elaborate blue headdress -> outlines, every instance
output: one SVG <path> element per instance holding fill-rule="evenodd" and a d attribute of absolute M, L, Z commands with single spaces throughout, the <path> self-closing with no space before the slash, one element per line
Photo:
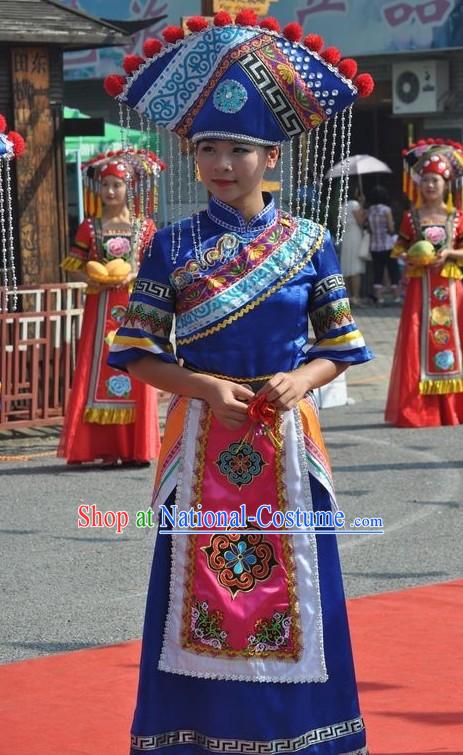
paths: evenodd
<path fill-rule="evenodd" d="M 327 158 L 333 164 L 335 157 L 346 160 L 350 146 L 351 106 L 359 96 L 368 96 L 375 86 L 369 73 L 356 76 L 357 64 L 351 59 L 341 60 L 341 53 L 334 47 L 323 50 L 323 39 L 311 33 L 302 40 L 303 32 L 298 23 L 288 24 L 281 34 L 278 21 L 267 19 L 259 23 L 253 10 L 239 12 L 234 23 L 226 12 L 215 14 L 213 26 L 199 16 L 187 21 L 188 34 L 178 27 L 169 27 L 163 31 L 165 46 L 157 40 L 148 40 L 144 48 L 147 59 L 130 55 L 123 62 L 128 78 L 112 74 L 105 81 L 106 91 L 120 101 L 122 120 L 125 124 L 123 106 L 138 112 L 142 121 L 146 119 L 158 126 L 194 142 L 202 138 L 235 139 L 266 145 L 273 145 L 300 139 L 298 158 L 298 184 L 306 183 L 310 164 L 315 183 L 321 184 Z M 341 202 L 347 197 L 347 166 L 341 189 Z M 320 221 L 320 206 L 312 211 L 313 219 Z M 312 153 L 308 147 L 311 135 L 315 134 Z M 339 134 L 340 154 L 336 155 L 336 140 Z M 328 141 L 328 124 L 332 127 L 331 142 Z"/>

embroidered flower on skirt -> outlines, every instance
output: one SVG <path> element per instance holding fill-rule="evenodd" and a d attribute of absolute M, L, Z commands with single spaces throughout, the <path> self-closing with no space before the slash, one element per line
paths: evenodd
<path fill-rule="evenodd" d="M 437 298 L 440 301 L 446 301 L 448 298 L 448 290 L 444 287 L 436 287 L 433 291 L 433 296 Z"/>
<path fill-rule="evenodd" d="M 449 350 L 444 350 L 434 355 L 434 362 L 437 368 L 441 370 L 446 371 L 453 368 L 455 363 L 455 358 L 453 352 Z"/>
<path fill-rule="evenodd" d="M 450 334 L 446 329 L 440 328 L 431 333 L 435 342 L 440 345 L 445 345 L 449 342 L 450 338 Z"/>
<path fill-rule="evenodd" d="M 112 375 L 106 382 L 106 384 L 109 395 L 115 396 L 119 398 L 125 398 L 129 397 L 132 387 L 131 381 L 129 377 L 125 375 Z"/>

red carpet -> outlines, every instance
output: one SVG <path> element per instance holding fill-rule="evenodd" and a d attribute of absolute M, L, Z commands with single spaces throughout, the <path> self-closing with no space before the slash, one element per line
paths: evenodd
<path fill-rule="evenodd" d="M 461 630 L 463 610 L 463 580 L 398 592 L 360 598 L 349 601 L 349 611 L 363 713 L 366 721 L 371 755 L 394 755 L 440 753 L 463 755 L 463 676 Z M 136 688 L 139 642 L 130 642 L 119 645 L 58 655 L 0 666 L 0 753 L 20 755 L 126 755 L 128 748 L 128 734 Z"/>

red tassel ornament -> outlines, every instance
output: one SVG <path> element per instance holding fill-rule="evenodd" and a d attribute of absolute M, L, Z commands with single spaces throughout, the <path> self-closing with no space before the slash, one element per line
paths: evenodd
<path fill-rule="evenodd" d="M 0 114 L 0 133 L 4 133 L 7 129 L 7 124 L 6 120 L 4 116 Z"/>
<path fill-rule="evenodd" d="M 14 153 L 16 157 L 20 157 L 25 151 L 26 147 L 25 142 L 22 136 L 18 133 L 14 131 L 10 131 L 7 135 L 8 140 L 13 144 Z"/>
<path fill-rule="evenodd" d="M 144 41 L 143 47 L 143 52 L 146 58 L 151 58 L 158 54 L 161 50 L 163 46 L 162 42 L 155 38 L 149 38 Z"/>
<path fill-rule="evenodd" d="M 104 88 L 108 95 L 115 97 L 121 94 L 123 90 L 126 83 L 126 79 L 122 76 L 115 74 L 109 74 L 104 80 Z"/>
<path fill-rule="evenodd" d="M 281 28 L 280 24 L 277 19 L 273 17 L 269 17 L 262 20 L 259 24 L 260 28 L 264 29 L 269 31 L 280 32 Z"/>
<path fill-rule="evenodd" d="M 235 24 L 241 26 L 257 26 L 257 16 L 254 10 L 250 9 L 243 9 L 236 15 L 235 20 Z"/>
<path fill-rule="evenodd" d="M 234 24 L 231 16 L 228 12 L 224 11 L 218 11 L 214 16 L 214 25 L 220 27 Z"/>
<path fill-rule="evenodd" d="M 346 58 L 339 63 L 338 67 L 339 73 L 347 79 L 352 79 L 356 76 L 358 68 L 357 62 L 353 59 L 350 58 Z"/>
<path fill-rule="evenodd" d="M 123 67 L 126 73 L 130 75 L 136 71 L 145 61 L 143 57 L 133 54 L 131 54 L 124 57 L 123 62 Z"/>
<path fill-rule="evenodd" d="M 299 42 L 302 38 L 303 34 L 303 30 L 300 24 L 293 22 L 286 25 L 283 29 L 283 33 L 286 38 L 287 39 L 292 42 Z"/>
<path fill-rule="evenodd" d="M 341 58 L 341 54 L 339 50 L 335 47 L 328 47 L 321 53 L 321 57 L 325 60 L 325 62 L 335 67 L 339 62 Z"/>
<path fill-rule="evenodd" d="M 202 16 L 194 16 L 189 19 L 186 23 L 187 28 L 193 33 L 201 31 L 208 27 L 208 23 L 206 19 Z"/>
<path fill-rule="evenodd" d="M 177 26 L 168 26 L 162 31 L 162 35 L 167 43 L 173 44 L 178 41 L 184 39 L 185 34 L 182 28 Z"/>
<path fill-rule="evenodd" d="M 375 84 L 373 79 L 371 75 L 367 73 L 363 73 L 356 77 L 354 83 L 357 88 L 360 97 L 365 98 L 371 95 L 374 89 Z"/>
<path fill-rule="evenodd" d="M 317 34 L 311 33 L 306 36 L 303 41 L 304 45 L 310 50 L 317 53 L 323 48 L 324 44 L 324 40 L 322 36 Z"/>

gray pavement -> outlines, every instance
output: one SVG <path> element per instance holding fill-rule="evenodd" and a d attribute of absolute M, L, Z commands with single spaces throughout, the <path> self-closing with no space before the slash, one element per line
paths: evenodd
<path fill-rule="evenodd" d="M 0 663 L 140 637 L 154 535 L 130 525 L 121 536 L 111 529 L 77 529 L 77 510 L 80 503 L 94 504 L 100 509 L 128 510 L 131 515 L 149 505 L 154 470 L 68 468 L 53 456 L 57 445 L 58 428 L 0 434 L 0 502 L 3 520 L 0 529 L 0 591 L 3 597 L 0 633 Z M 334 469 L 339 505 L 349 519 L 355 515 L 383 516 L 386 535 L 346 535 L 338 537 L 348 597 L 461 578 L 461 515 L 463 487 L 461 428 L 401 430 L 385 426 L 382 417 L 399 311 L 396 307 L 360 309 L 354 313 L 377 360 L 348 372 L 349 395 L 356 403 L 322 411 L 321 418 Z"/>

